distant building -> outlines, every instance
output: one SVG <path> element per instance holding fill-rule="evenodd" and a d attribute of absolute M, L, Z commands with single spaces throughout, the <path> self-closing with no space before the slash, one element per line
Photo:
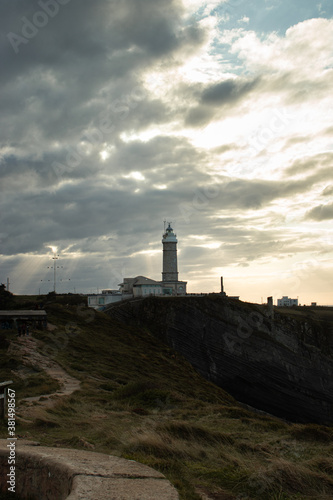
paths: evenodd
<path fill-rule="evenodd" d="M 282 298 L 277 300 L 277 306 L 280 307 L 287 307 L 298 306 L 298 299 L 294 299 L 290 298 L 287 296 L 283 296 Z"/>
<path fill-rule="evenodd" d="M 95 309 L 104 309 L 105 306 L 111 303 L 117 302 L 122 300 L 122 295 L 120 291 L 118 290 L 102 290 L 102 294 L 92 294 L 88 295 L 88 307 L 91 307 Z"/>
<path fill-rule="evenodd" d="M 0 328 L 5 329 L 19 329 L 20 326 L 29 326 L 33 328 L 41 329 L 45 329 L 47 326 L 47 314 L 45 310 L 0 310 Z"/>
<path fill-rule="evenodd" d="M 143 276 L 138 276 L 134 278 L 124 278 L 124 282 L 119 285 L 121 294 L 125 297 L 128 295 L 135 297 L 143 297 L 151 295 L 162 295 L 162 288 L 161 283 L 145 277 Z"/>

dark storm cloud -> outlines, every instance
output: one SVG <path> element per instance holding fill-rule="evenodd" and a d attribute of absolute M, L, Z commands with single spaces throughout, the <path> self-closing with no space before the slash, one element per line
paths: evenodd
<path fill-rule="evenodd" d="M 182 138 L 181 125 L 201 126 L 224 116 L 238 117 L 276 95 L 282 103 L 311 103 L 317 94 L 324 97 L 331 85 L 328 73 L 308 81 L 305 74 L 299 76 L 293 71 L 272 74 L 269 69 L 261 74 L 245 70 L 221 67 L 221 82 L 201 83 L 216 78 L 217 58 L 211 28 L 215 24 L 195 21 L 201 16 L 186 17 L 180 1 L 147 0 L 3 0 L 0 4 L 0 25 L 2 36 L 0 43 L 0 121 L 1 225 L 0 240 L 4 266 L 15 270 L 16 281 L 24 288 L 20 268 L 27 273 L 40 266 L 40 256 L 46 259 L 55 245 L 73 276 L 77 274 L 84 286 L 117 286 L 123 276 L 137 274 L 139 269 L 149 269 L 148 275 L 160 278 L 161 238 L 164 218 L 173 220 L 179 237 L 181 265 L 192 271 L 192 266 L 219 266 L 223 263 L 241 263 L 275 255 L 283 256 L 312 249 L 308 240 L 283 232 L 284 212 L 276 210 L 277 200 L 287 204 L 296 195 L 306 193 L 318 183 L 323 196 L 312 211 L 316 217 L 323 217 L 329 207 L 331 157 L 329 153 L 288 161 L 281 169 L 287 168 L 287 175 L 279 180 L 252 179 L 223 176 L 223 169 L 233 172 L 228 162 L 246 154 L 244 142 L 231 133 L 227 143 L 211 149 L 195 146 L 196 137 Z M 205 240 L 221 242 L 221 248 L 204 248 L 190 238 L 200 234 Z M 305 133 L 301 131 L 291 138 L 286 148 L 306 140 Z M 154 250 L 156 268 L 146 267 L 154 261 L 145 251 Z M 192 54 L 200 61 L 193 73 Z M 205 78 L 194 82 L 196 70 Z M 35 28 L 46 17 L 46 26 Z M 52 5 L 56 12 L 45 14 Z M 329 137 L 331 129 L 322 131 Z"/>
<path fill-rule="evenodd" d="M 202 33 L 193 25 L 188 28 L 182 28 L 180 15 L 182 11 L 180 2 L 170 0 L 166 2 L 161 0 L 123 0 L 119 2 L 112 0 L 97 0 L 93 2 L 86 0 L 56 0 L 52 3 L 59 6 L 56 15 L 46 15 L 47 10 L 41 6 L 49 2 L 41 0 L 37 2 L 31 0 L 23 2 L 19 0 L 4 0 L 0 7 L 2 33 L 6 35 L 7 43 L 3 44 L 3 54 L 7 56 L 7 61 L 12 63 L 11 69 L 19 71 L 14 62 L 10 32 L 24 37 L 30 32 L 29 41 L 18 46 L 18 56 L 24 55 L 18 60 L 26 66 L 32 63 L 56 66 L 60 64 L 70 69 L 74 61 L 87 60 L 94 66 L 95 58 L 99 60 L 107 56 L 117 56 L 119 51 L 136 48 L 146 54 L 146 58 L 153 58 L 173 52 L 185 44 L 197 44 L 202 38 Z M 39 25 L 37 12 L 43 12 L 47 19 L 43 26 L 34 30 L 32 25 Z M 133 61 L 130 51 L 127 56 Z M 137 57 L 142 61 L 137 51 Z M 127 71 L 133 67 L 128 66 Z"/>
<path fill-rule="evenodd" d="M 32 156 L 20 158 L 14 155 L 4 156 L 0 162 L 0 171 L 3 179 L 2 190 L 4 194 L 19 189 L 23 191 L 27 189 L 38 192 L 40 188 L 48 189 L 53 193 L 57 192 L 57 185 L 63 181 L 77 181 L 89 179 L 92 186 L 98 186 L 100 176 L 109 179 L 112 185 L 127 188 L 131 181 L 122 177 L 133 171 L 139 171 L 145 175 L 150 186 L 155 183 L 162 184 L 180 184 L 184 179 L 188 189 L 197 184 L 209 182 L 210 178 L 202 167 L 207 163 L 208 157 L 206 153 L 196 149 L 184 138 L 158 136 L 147 142 L 134 141 L 127 143 L 117 140 L 116 147 L 110 153 L 110 157 L 102 163 L 100 153 L 102 146 L 87 145 L 82 149 L 75 146 L 52 153 L 42 153 L 38 159 Z"/>
<path fill-rule="evenodd" d="M 193 49 L 202 43 L 203 33 L 195 24 L 184 28 L 181 24 L 181 7 L 179 1 L 143 1 L 125 0 L 119 3 L 111 0 L 99 0 L 92 2 L 85 0 L 71 0 L 62 5 L 52 0 L 59 7 L 58 12 L 54 17 L 49 16 L 47 24 L 19 46 L 16 55 L 8 37 L 9 32 L 22 37 L 28 29 L 26 25 L 38 20 L 36 13 L 43 12 L 44 1 L 37 2 L 3 1 L 0 7 L 2 34 L 0 59 L 2 67 L 0 78 L 4 108 L 1 115 L 4 139 L 11 142 L 14 137 L 23 142 L 31 143 L 28 128 L 34 128 L 35 137 L 39 134 L 46 140 L 64 140 L 76 137 L 92 122 L 96 120 L 100 112 L 107 111 L 116 123 L 117 131 L 124 122 L 124 116 L 137 100 L 137 96 L 141 91 L 141 101 L 145 99 L 145 115 L 134 119 L 137 123 L 148 124 L 151 115 L 159 115 L 157 121 L 161 122 L 161 114 L 166 111 L 156 100 L 150 105 L 148 96 L 143 97 L 140 75 L 160 57 L 172 58 L 174 54 L 189 46 Z M 43 141 L 38 147 L 47 148 Z"/>
<path fill-rule="evenodd" d="M 243 96 L 247 94 L 255 88 L 260 80 L 256 79 L 252 81 L 245 82 L 234 80 L 227 80 L 217 84 L 212 85 L 205 89 L 202 94 L 201 98 L 201 102 L 204 104 L 214 105 L 227 104 L 240 100 Z"/>
<path fill-rule="evenodd" d="M 116 152 L 110 159 L 109 164 L 115 166 L 125 172 L 133 170 L 144 171 L 156 169 L 158 170 L 165 169 L 171 179 L 175 174 L 179 179 L 188 168 L 192 167 L 195 180 L 198 174 L 208 178 L 207 174 L 204 174 L 201 167 L 206 163 L 208 158 L 206 153 L 195 148 L 184 138 L 170 137 L 161 135 L 154 138 L 147 142 L 136 141 L 120 144 Z M 176 172 L 173 171 L 176 167 Z"/>
<path fill-rule="evenodd" d="M 69 184 L 58 190 L 54 196 L 45 191 L 39 194 L 25 194 L 19 193 L 12 195 L 10 208 L 2 210 L 2 225 L 8 227 L 7 236 L 2 243 L 2 253 L 7 254 L 21 252 L 43 251 L 44 242 L 57 241 L 73 241 L 97 237 L 102 234 L 113 232 L 118 235 L 131 235 L 137 246 L 141 244 L 141 238 L 145 233 L 147 226 L 150 231 L 155 228 L 151 221 L 151 213 L 154 213 L 155 227 L 163 219 L 168 205 L 177 206 L 181 198 L 186 196 L 185 192 L 175 191 L 164 191 L 148 189 L 140 194 L 134 194 L 135 189 L 139 186 L 134 182 L 128 182 L 125 189 L 111 189 L 96 183 L 95 185 L 88 181 L 84 181 L 74 185 Z M 136 238 L 139 231 L 140 239 Z"/>
<path fill-rule="evenodd" d="M 4 0 L 0 6 L 0 21 L 3 35 L 0 46 L 2 70 L 0 76 L 2 91 L 0 122 L 2 145 L 6 152 L 0 158 L 0 167 L 7 199 L 10 204 L 9 191 L 46 189 L 55 190 L 59 182 L 70 179 L 76 181 L 93 177 L 98 184 L 97 177 L 104 172 L 108 175 L 123 173 L 133 169 L 139 157 L 127 156 L 130 163 L 126 164 L 126 149 L 119 136 L 123 130 L 137 130 L 169 120 L 169 111 L 161 101 L 151 97 L 142 84 L 141 73 L 162 56 L 172 58 L 174 54 L 189 46 L 193 49 L 202 42 L 203 32 L 195 24 L 184 28 L 181 23 L 182 8 L 178 1 L 141 1 L 125 0 L 120 3 L 110 0 L 99 0 L 92 2 L 86 0 L 12 1 Z M 101 163 L 100 152 L 106 143 L 109 148 L 113 144 L 120 162 Z M 53 8 L 57 14 L 49 15 L 45 26 L 37 29 L 35 25 Z M 26 39 L 16 47 L 16 54 L 10 32 Z M 47 211 L 40 208 L 40 218 Z M 54 201 L 45 199 L 46 204 Z"/>
<path fill-rule="evenodd" d="M 201 93 L 198 97 L 198 105 L 189 110 L 185 118 L 186 125 L 195 126 L 201 126 L 207 123 L 211 120 L 217 117 L 221 118 L 221 113 L 225 107 L 229 107 L 237 104 L 248 96 L 260 84 L 260 79 L 257 78 L 252 80 L 246 81 L 234 79 L 227 80 L 219 83 L 210 85 L 203 89 Z"/>
<path fill-rule="evenodd" d="M 44 183 L 27 192 L 12 185 L 10 195 L 5 191 L 2 200 L 3 211 L 2 224 L 9 229 L 2 246 L 4 253 L 43 251 L 44 242 L 57 241 L 82 241 L 83 251 L 86 238 L 96 238 L 100 235 L 111 232 L 119 236 L 132 235 L 136 247 L 142 243 L 136 239 L 137 230 L 140 226 L 140 234 L 153 213 L 156 220 L 149 232 L 157 231 L 159 222 L 169 214 L 181 224 L 197 220 L 206 227 L 205 218 L 213 213 L 225 212 L 232 209 L 255 209 L 267 206 L 274 200 L 287 198 L 306 191 L 313 184 L 321 180 L 321 172 L 304 179 L 291 182 L 237 179 L 230 180 L 227 176 L 214 179 L 203 168 L 209 159 L 206 154 L 196 150 L 183 138 L 157 137 L 146 143 L 136 142 L 120 144 L 115 154 L 106 165 L 99 162 L 97 170 L 87 164 L 71 171 L 61 179 L 68 182 L 50 190 L 47 185 L 47 167 L 41 162 L 36 162 L 39 174 Z M 25 167 L 28 172 L 31 165 L 16 164 L 13 159 L 7 167 L 9 172 L 11 166 L 22 168 L 21 184 L 27 181 Z M 127 177 L 132 171 L 140 171 L 144 176 L 143 180 Z M 154 184 L 166 183 L 166 189 L 156 189 Z"/>
<path fill-rule="evenodd" d="M 286 182 L 282 181 L 254 180 L 239 179 L 228 181 L 227 179 L 219 186 L 220 192 L 219 198 L 221 203 L 221 208 L 226 208 L 237 207 L 247 209 L 256 209 L 267 205 L 271 202 L 278 199 L 285 199 L 299 193 L 306 192 L 313 183 L 319 180 L 316 175 L 311 177 L 297 181 L 290 181 Z"/>

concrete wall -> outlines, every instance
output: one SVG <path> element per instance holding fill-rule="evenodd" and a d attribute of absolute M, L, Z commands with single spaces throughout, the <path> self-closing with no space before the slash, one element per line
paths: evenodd
<path fill-rule="evenodd" d="M 16 485 L 15 492 L 18 497 L 23 500 L 27 499 L 46 500 L 63 500 L 68 498 L 72 487 L 72 475 L 68 467 L 59 463 L 50 457 L 44 459 L 33 451 L 18 452 L 15 467 Z M 8 487 L 6 474 L 9 472 L 8 459 L 8 450 L 0 450 L 0 477 L 1 491 L 6 491 Z M 3 488 L 5 484 L 7 487 Z"/>
<path fill-rule="evenodd" d="M 180 500 L 177 491 L 162 474 L 144 465 L 117 457 L 104 454 L 68 449 L 42 447 L 18 440 L 16 446 L 15 480 L 16 486 L 16 498 L 25 499 L 47 500 L 131 500 L 135 499 L 154 500 Z M 0 495 L 7 490 L 7 474 L 9 470 L 8 460 L 9 452 L 7 446 L 8 441 L 3 439 L 0 443 Z"/>

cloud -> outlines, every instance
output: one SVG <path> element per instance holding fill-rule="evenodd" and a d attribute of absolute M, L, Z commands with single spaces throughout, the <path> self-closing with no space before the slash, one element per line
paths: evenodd
<path fill-rule="evenodd" d="M 333 219 L 333 203 L 325 205 L 320 205 L 315 207 L 306 214 L 306 219 L 320 221 Z"/>
<path fill-rule="evenodd" d="M 120 5 L 113 1 L 98 0 L 92 5 L 88 0 L 72 0 L 60 8 L 58 14 L 26 44 L 22 45 L 17 56 L 5 36 L 1 45 L 1 58 L 3 70 L 0 75 L 5 106 L 2 115 L 2 124 L 6 135 L 4 139 L 11 142 L 13 138 L 30 145 L 39 134 L 40 139 L 65 141 L 84 132 L 90 121 L 97 118 L 102 111 L 108 111 L 118 124 L 125 112 L 119 110 L 138 100 L 132 95 L 143 94 L 141 75 L 161 57 L 171 58 L 190 45 L 192 51 L 202 43 L 203 31 L 196 24 L 186 27 L 181 24 L 182 6 L 176 1 L 166 3 L 149 1 L 139 2 L 125 0 Z M 4 31 L 20 34 L 22 29 L 22 16 L 31 21 L 38 7 L 31 1 L 24 3 L 14 0 L 9 4 L 5 1 L 0 8 L 1 23 Z M 148 113 L 149 105 L 147 101 L 145 108 Z M 155 114 L 158 104 L 155 100 Z M 18 114 L 24 118 L 18 121 Z"/>
<path fill-rule="evenodd" d="M 246 82 L 242 82 L 233 80 L 227 80 L 220 83 L 212 85 L 205 89 L 202 94 L 201 98 L 201 102 L 205 104 L 214 105 L 229 103 L 237 101 L 250 92 L 257 84 L 256 80 Z"/>
<path fill-rule="evenodd" d="M 239 25 L 241 23 L 248 24 L 250 20 L 250 18 L 246 16 L 243 16 L 242 18 L 238 20 Z"/>
<path fill-rule="evenodd" d="M 270 33 L 261 39 L 255 31 L 246 31 L 243 29 L 235 29 L 224 33 L 224 41 L 231 44 L 231 51 L 246 62 L 249 68 L 257 71 L 271 69 L 269 70 L 285 74 L 291 72 L 298 75 L 298 80 L 304 77 L 308 78 L 308 69 L 310 65 L 314 71 L 319 71 L 320 76 L 325 69 L 332 63 L 332 54 L 330 50 L 330 41 L 333 42 L 332 25 L 333 20 L 321 18 L 316 19 L 310 19 L 295 25 L 286 30 L 285 37 L 280 37 L 275 33 Z"/>
<path fill-rule="evenodd" d="M 290 166 L 284 170 L 284 176 L 287 177 L 291 176 L 304 175 L 304 174 L 317 172 L 321 170 L 322 174 L 325 173 L 330 174 L 330 166 L 332 162 L 333 158 L 333 153 L 327 152 L 311 156 L 308 156 L 294 160 Z M 294 140 L 290 138 L 289 144 L 302 143 L 306 142 L 301 138 L 295 138 Z"/>
<path fill-rule="evenodd" d="M 333 185 L 328 185 L 330 186 L 327 186 L 324 190 L 322 194 L 324 196 L 329 196 L 333 195 Z"/>
<path fill-rule="evenodd" d="M 178 234 L 182 269 L 190 273 L 195 269 L 207 288 L 223 263 L 236 273 L 239 266 L 254 274 L 274 260 L 274 272 L 305 256 L 319 255 L 321 260 L 329 248 L 329 234 L 318 244 L 321 222 L 331 217 L 332 109 L 332 19 L 317 18 L 308 5 L 306 11 L 308 19 L 290 26 L 285 18 L 282 24 L 289 29 L 272 31 L 269 27 L 281 12 L 278 2 L 273 10 L 264 9 L 255 17 L 252 7 L 238 2 L 158 0 L 95 0 L 72 0 L 58 5 L 58 12 L 14 50 L 8 33 L 25 36 L 28 24 L 40 19 L 41 1 L 3 0 L 0 5 L 0 23 L 3 35 L 0 44 L 0 79 L 2 96 L 0 117 L 1 235 L 2 269 L 26 293 L 35 289 L 40 266 L 38 259 L 47 261 L 51 246 L 56 246 L 69 271 L 84 288 L 116 286 L 124 275 L 141 274 L 159 278 L 161 270 L 161 235 L 164 218 L 173 220 Z M 257 30 L 258 17 L 264 27 Z"/>
<path fill-rule="evenodd" d="M 258 86 L 260 80 L 256 79 L 246 81 L 235 79 L 229 79 L 224 81 L 210 85 L 203 89 L 198 99 L 198 105 L 189 110 L 185 119 L 185 124 L 192 126 L 201 126 L 211 121 L 216 117 L 221 117 L 221 111 L 226 107 L 235 106 L 242 100 L 246 98 L 250 98 L 249 94 Z"/>

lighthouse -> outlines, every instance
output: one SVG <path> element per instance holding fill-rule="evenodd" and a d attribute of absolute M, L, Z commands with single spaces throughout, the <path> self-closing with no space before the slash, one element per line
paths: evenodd
<path fill-rule="evenodd" d="M 177 251 L 177 239 L 174 233 L 170 223 L 168 223 L 168 226 L 163 236 L 162 242 L 163 246 L 163 261 L 162 282 L 173 282 L 178 281 Z"/>
<path fill-rule="evenodd" d="M 178 280 L 177 249 L 177 240 L 176 236 L 169 222 L 166 230 L 164 224 L 164 233 L 162 238 L 163 250 L 163 260 L 162 281 L 156 281 L 141 275 L 131 278 L 124 278 L 122 283 L 119 284 L 120 288 L 118 296 L 124 298 L 155 296 L 186 296 L 186 290 L 187 282 Z"/>
<path fill-rule="evenodd" d="M 165 231 L 162 238 L 163 250 L 163 265 L 162 278 L 163 292 L 164 294 L 179 295 L 186 295 L 186 283 L 178 280 L 177 248 L 177 241 L 176 234 L 174 233 L 170 222 Z"/>

